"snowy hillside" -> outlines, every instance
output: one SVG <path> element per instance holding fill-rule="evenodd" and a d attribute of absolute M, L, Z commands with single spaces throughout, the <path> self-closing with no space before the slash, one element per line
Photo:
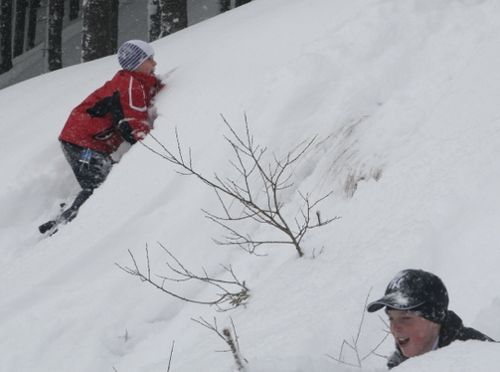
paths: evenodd
<path fill-rule="evenodd" d="M 173 341 L 172 372 L 230 372 L 236 367 L 222 340 L 213 332 L 191 320 L 202 318 L 224 327 L 234 323 L 249 372 L 344 372 L 356 370 L 327 356 L 338 357 L 343 340 L 352 340 L 357 334 L 368 293 L 371 299 L 382 294 L 388 281 L 402 268 L 422 268 L 438 274 L 449 288 L 451 307 L 470 325 L 500 340 L 500 269 L 500 196 L 499 154 L 500 150 L 500 3 L 495 0 L 350 0 L 258 0 L 154 43 L 158 70 L 169 87 L 156 99 L 159 115 L 152 135 L 174 149 L 176 128 L 185 147 L 191 149 L 194 165 L 204 174 L 236 177 L 230 163 L 232 152 L 223 137 L 229 134 L 220 113 L 242 134 L 245 112 L 256 142 L 281 158 L 299 143 L 318 136 L 312 148 L 295 164 L 291 188 L 282 196 L 289 218 L 303 206 L 298 191 L 318 196 L 333 190 L 333 194 L 319 205 L 322 217 L 342 217 L 305 237 L 305 257 L 299 258 L 293 248 L 275 244 L 261 248 L 259 258 L 234 247 L 218 247 L 213 241 L 225 233 L 200 211 L 221 212 L 215 193 L 193 177 L 178 175 L 178 169 L 138 144 L 126 152 L 107 180 L 81 209 L 77 218 L 51 238 L 41 238 L 36 226 L 55 215 L 61 202 L 69 202 L 79 190 L 56 139 L 71 109 L 119 68 L 114 57 L 71 67 L 0 90 L 0 167 L 3 177 L 0 186 L 0 331 L 0 372 L 108 371 L 131 372 L 166 372 Z M 115 264 L 131 266 L 129 249 L 143 266 L 146 244 L 154 274 L 168 275 L 167 258 L 157 242 L 167 247 L 185 266 L 195 272 L 227 279 L 220 265 L 230 265 L 251 290 L 248 305 L 228 312 L 175 299 L 123 272 Z M 460 343 L 406 362 L 397 370 L 439 372 L 497 371 L 500 364 L 500 345 L 475 342 Z M 385 335 L 385 325 L 376 314 L 365 314 L 358 346 L 360 354 L 369 353 Z M 169 282 L 168 289 L 199 301 L 212 298 L 215 292 L 203 284 Z M 372 355 L 362 363 L 364 371 L 385 371 L 385 359 Z M 249 224 L 245 232 L 266 238 L 272 232 Z M 390 336 L 377 351 L 387 356 L 394 348 Z M 354 353 L 344 353 L 347 363 L 357 363 Z M 154 147 L 152 137 L 144 142 Z"/>

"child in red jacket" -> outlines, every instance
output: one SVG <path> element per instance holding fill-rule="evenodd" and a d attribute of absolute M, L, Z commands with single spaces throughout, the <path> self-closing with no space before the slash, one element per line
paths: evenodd
<path fill-rule="evenodd" d="M 67 209 L 57 218 L 41 225 L 39 229 L 42 234 L 48 231 L 55 232 L 58 224 L 68 222 L 75 218 L 80 207 L 90 196 L 95 188 L 102 184 L 111 170 L 113 163 L 111 156 L 124 141 L 133 144 L 144 138 L 151 128 L 154 117 L 154 113 L 150 112 L 153 107 L 153 98 L 163 86 L 161 82 L 154 74 L 156 63 L 154 59 L 154 49 L 147 43 L 140 40 L 131 40 L 124 43 L 118 50 L 118 60 L 122 68 L 113 78 L 95 91 L 71 112 L 59 137 L 63 152 L 73 171 L 82 189 L 71 206 Z"/>

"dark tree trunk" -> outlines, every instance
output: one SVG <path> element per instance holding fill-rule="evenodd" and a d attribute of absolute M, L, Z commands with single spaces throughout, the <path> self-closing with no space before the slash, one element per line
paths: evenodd
<path fill-rule="evenodd" d="M 149 19 L 149 41 L 157 40 L 160 36 L 161 32 L 161 12 L 159 0 L 149 0 L 149 15 L 148 13 Z"/>
<path fill-rule="evenodd" d="M 118 31 L 119 9 L 119 0 L 109 0 L 110 4 L 110 21 L 109 25 L 110 29 L 109 42 L 108 48 L 109 54 L 114 54 L 117 52 L 118 36 Z"/>
<path fill-rule="evenodd" d="M 40 5 L 40 0 L 29 0 L 29 18 L 28 22 L 27 43 L 27 50 L 34 48 L 35 44 L 36 33 L 37 23 L 37 12 Z"/>
<path fill-rule="evenodd" d="M 248 3 L 252 0 L 235 0 L 235 7 L 237 7 Z"/>
<path fill-rule="evenodd" d="M 82 62 L 89 61 L 116 53 L 118 21 L 118 0 L 87 0 L 83 8 L 83 21 L 82 44 Z"/>
<path fill-rule="evenodd" d="M 187 27 L 187 0 L 160 0 L 161 18 L 161 37 L 163 37 L 183 29 Z"/>
<path fill-rule="evenodd" d="M 80 0 L 70 0 L 69 5 L 69 19 L 72 20 L 78 18 L 80 7 Z"/>
<path fill-rule="evenodd" d="M 219 0 L 219 9 L 220 13 L 222 13 L 227 11 L 231 9 L 231 0 Z"/>
<path fill-rule="evenodd" d="M 1 58 L 0 67 L 0 73 L 4 73 L 12 68 L 12 4 L 12 0 L 0 0 L 0 60 Z"/>
<path fill-rule="evenodd" d="M 64 0 L 49 0 L 48 23 L 48 65 L 49 71 L 53 71 L 62 68 L 62 32 L 64 13 Z"/>
<path fill-rule="evenodd" d="M 26 16 L 27 0 L 16 0 L 15 21 L 14 46 L 13 53 L 14 57 L 21 55 L 24 51 L 24 46 L 26 23 Z"/>

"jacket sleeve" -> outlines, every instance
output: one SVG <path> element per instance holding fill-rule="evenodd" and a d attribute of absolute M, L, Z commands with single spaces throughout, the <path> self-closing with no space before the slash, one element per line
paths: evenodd
<path fill-rule="evenodd" d="M 137 141 L 143 139 L 150 130 L 148 123 L 148 106 L 147 95 L 142 84 L 132 76 L 130 76 L 126 90 L 120 94 L 120 99 L 123 112 L 123 118 L 119 124 L 119 126 L 128 127 L 126 129 L 131 137 Z M 129 139 L 125 138 L 130 143 Z"/>

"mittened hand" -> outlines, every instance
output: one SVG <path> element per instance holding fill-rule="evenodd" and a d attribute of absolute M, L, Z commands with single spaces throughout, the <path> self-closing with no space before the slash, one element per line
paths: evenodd
<path fill-rule="evenodd" d="M 167 87 L 167 85 L 166 83 L 162 81 L 162 79 L 157 76 L 156 77 L 156 81 L 157 79 L 156 86 L 156 92 L 158 92 Z"/>
<path fill-rule="evenodd" d="M 158 114 L 157 110 L 155 106 L 151 106 L 148 110 L 148 124 L 151 129 L 155 128 L 154 127 L 154 122 L 158 116 Z"/>

